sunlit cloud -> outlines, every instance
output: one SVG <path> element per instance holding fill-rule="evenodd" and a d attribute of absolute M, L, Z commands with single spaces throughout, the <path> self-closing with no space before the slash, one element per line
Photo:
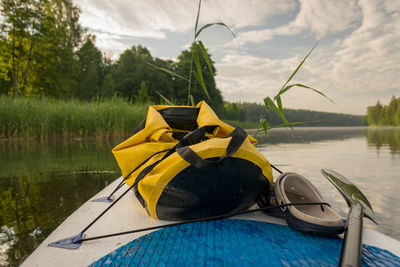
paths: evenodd
<path fill-rule="evenodd" d="M 303 0 L 267 1 L 261 0 L 241 1 L 203 0 L 200 18 L 200 25 L 212 22 L 224 21 L 237 35 L 236 39 L 224 34 L 224 29 L 211 28 L 202 37 L 212 54 L 217 68 L 217 86 L 222 92 L 225 100 L 236 101 L 262 102 L 264 97 L 276 93 L 314 43 L 321 41 L 294 80 L 319 89 L 331 97 L 337 104 L 333 105 L 313 93 L 303 89 L 295 89 L 284 98 L 286 106 L 293 108 L 302 108 L 359 114 L 365 113 L 366 106 L 375 104 L 378 98 L 383 102 L 388 101 L 394 93 L 400 96 L 400 1 L 356 0 L 337 0 L 333 1 Z M 82 10 L 81 23 L 97 36 L 97 44 L 102 50 L 112 54 L 114 59 L 124 50 L 133 45 L 142 44 L 149 48 L 153 56 L 165 58 L 176 58 L 183 49 L 188 49 L 193 38 L 193 33 L 198 3 L 194 1 L 166 1 L 161 0 L 115 1 L 75 0 Z"/>
<path fill-rule="evenodd" d="M 179 32 L 187 31 L 193 27 L 196 17 L 197 9 L 198 5 L 196 1 L 170 1 L 148 0 L 127 1 L 127 0 L 114 1 L 110 0 L 99 1 L 95 0 L 76 0 L 75 3 L 81 8 L 82 12 L 81 21 L 85 26 L 95 30 L 101 30 L 108 29 L 110 33 L 119 34 L 126 34 L 138 37 L 142 37 L 165 38 L 164 31 Z M 270 17 L 282 14 L 291 10 L 296 6 L 295 2 L 288 0 L 272 1 L 258 0 L 248 1 L 234 0 L 230 2 L 205 0 L 202 4 L 200 23 L 218 22 L 222 21 L 234 28 L 258 25 Z"/>
<path fill-rule="evenodd" d="M 355 1 L 346 0 L 330 1 L 308 0 L 300 0 L 300 9 L 294 20 L 284 25 L 275 28 L 250 31 L 240 33 L 236 39 L 234 40 L 232 45 L 240 46 L 246 43 L 260 43 L 274 39 L 275 36 L 288 35 L 290 36 L 302 33 L 314 34 L 317 38 L 321 38 L 326 35 L 335 33 L 354 28 L 360 19 L 360 15 L 359 8 L 355 2 Z"/>

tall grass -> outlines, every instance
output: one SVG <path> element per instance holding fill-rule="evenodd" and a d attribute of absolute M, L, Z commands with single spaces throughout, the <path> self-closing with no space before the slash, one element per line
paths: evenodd
<path fill-rule="evenodd" d="M 34 98 L 21 98 L 13 99 L 10 97 L 0 96 L 0 138 L 34 138 L 45 139 L 59 136 L 63 137 L 96 135 L 100 136 L 121 135 L 132 132 L 145 116 L 148 106 L 143 104 L 133 104 L 124 100 L 119 98 L 115 98 L 108 100 L 88 103 L 74 100 L 65 101 Z"/>
<path fill-rule="evenodd" d="M 306 85 L 299 83 L 289 84 L 295 76 L 317 45 L 319 41 L 318 41 L 303 59 L 276 95 L 272 98 L 268 96 L 263 99 L 267 112 L 272 111 L 279 117 L 282 123 L 277 125 L 270 125 L 270 122 L 263 118 L 257 126 L 256 136 L 258 132 L 263 130 L 266 136 L 268 135 L 268 130 L 275 128 L 286 128 L 288 127 L 293 130 L 293 126 L 309 123 L 310 122 L 289 122 L 285 116 L 282 96 L 293 88 L 297 87 L 307 89 L 319 94 L 334 103 L 333 101 L 320 91 Z M 160 70 L 170 74 L 178 78 L 188 81 L 188 93 L 187 106 L 191 101 L 191 105 L 194 106 L 194 99 L 191 93 L 192 73 L 203 89 L 204 93 L 207 97 L 207 99 L 211 100 L 203 78 L 202 69 L 203 68 L 200 63 L 200 53 L 193 49 L 191 56 L 189 77 L 187 78 L 164 68 L 148 63 L 152 66 Z M 203 30 L 215 25 L 222 26 L 229 30 L 234 37 L 237 37 L 230 28 L 223 22 L 209 23 L 198 29 L 198 26 L 202 0 L 199 0 L 195 25 L 193 43 L 199 47 L 202 54 L 212 76 L 214 76 L 209 57 L 202 41 L 197 40 L 198 37 Z M 173 103 L 157 92 L 163 100 L 171 104 Z M 195 63 L 196 71 L 193 68 L 193 62 Z"/>

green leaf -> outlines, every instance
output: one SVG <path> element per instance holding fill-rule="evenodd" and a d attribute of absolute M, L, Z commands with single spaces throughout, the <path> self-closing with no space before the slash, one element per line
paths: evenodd
<path fill-rule="evenodd" d="M 157 66 L 149 62 L 147 62 L 147 64 L 162 71 L 174 76 L 175 76 L 184 80 L 189 81 L 189 79 L 185 78 L 185 77 L 174 72 L 162 67 Z"/>
<path fill-rule="evenodd" d="M 164 101 L 170 105 L 174 105 L 174 103 L 173 103 L 164 96 L 159 92 L 156 90 L 155 91 Z"/>
<path fill-rule="evenodd" d="M 197 71 L 202 77 L 202 70 L 200 61 L 199 57 L 197 53 L 197 51 L 195 51 L 191 54 L 193 54 L 193 58 L 196 66 Z"/>
<path fill-rule="evenodd" d="M 192 106 L 195 106 L 195 104 L 194 100 L 193 95 L 189 95 L 189 98 Z"/>
<path fill-rule="evenodd" d="M 288 125 L 289 123 L 282 112 L 279 109 L 275 104 L 270 97 L 266 97 L 265 99 L 264 97 L 264 102 L 266 106 L 267 107 L 272 109 L 281 119 L 284 123 L 284 124 Z"/>
<path fill-rule="evenodd" d="M 237 37 L 236 36 L 233 32 L 226 24 L 222 22 L 217 22 L 219 23 L 210 23 L 205 25 L 196 32 L 195 37 L 196 38 L 198 37 L 201 32 L 205 29 L 214 25 L 218 25 L 222 26 L 226 28 L 230 31 L 233 36 L 233 37 Z"/>
<path fill-rule="evenodd" d="M 281 113 L 284 114 L 284 112 L 281 98 L 279 95 L 277 98 L 276 96 L 276 101 L 278 105 L 278 107 Z"/>
<path fill-rule="evenodd" d="M 263 124 L 264 126 L 264 121 L 267 121 L 264 119 L 260 119 L 259 124 L 257 124 L 257 127 L 253 137 L 256 138 L 259 132 L 264 131 Z M 260 125 L 261 127 L 263 129 L 260 129 Z"/>
<path fill-rule="evenodd" d="M 300 87 L 304 88 L 309 89 L 321 95 L 326 98 L 331 102 L 334 103 L 334 101 L 332 100 L 323 93 L 320 91 L 311 87 L 301 84 L 293 84 L 286 86 L 287 87 L 281 89 L 281 90 L 278 94 L 274 99 L 276 99 L 278 101 L 277 99 L 280 98 L 280 94 L 281 95 L 289 90 L 293 87 Z"/>
<path fill-rule="evenodd" d="M 335 103 L 322 92 L 308 86 L 299 83 L 295 84 L 288 85 L 288 84 L 296 74 L 312 52 L 319 42 L 317 42 L 303 59 L 289 78 L 282 87 L 278 93 L 273 100 L 269 97 L 265 98 L 264 99 L 265 106 L 268 112 L 271 109 L 280 117 L 283 123 L 278 125 L 273 126 L 269 126 L 263 123 L 265 134 L 267 134 L 267 130 L 274 128 L 285 127 L 289 127 L 293 130 L 293 126 L 296 125 L 309 123 L 314 121 L 298 122 L 292 123 L 288 122 L 284 114 L 284 112 L 281 95 L 285 93 L 293 87 L 300 87 L 311 90 L 321 95 L 326 98 L 333 103 Z M 276 101 L 277 105 L 273 102 Z"/>
<path fill-rule="evenodd" d="M 193 56 L 197 71 L 197 73 L 195 72 L 193 72 L 193 74 L 198 81 L 202 87 L 205 94 L 209 100 L 211 100 L 209 95 L 203 78 L 200 61 L 197 52 L 193 52 Z"/>
<path fill-rule="evenodd" d="M 212 75 L 213 76 L 214 76 L 213 71 L 211 66 L 211 62 L 208 55 L 206 50 L 202 42 L 203 41 L 199 41 L 199 45 L 201 49 L 203 56 L 209 68 L 210 72 Z"/>
<path fill-rule="evenodd" d="M 263 120 L 262 123 L 262 125 L 264 129 L 265 136 L 267 136 L 268 124 L 269 123 L 265 120 Z"/>
<path fill-rule="evenodd" d="M 201 6 L 201 0 L 199 0 L 197 15 L 195 25 L 195 29 L 194 34 L 195 32 L 195 38 L 197 37 L 196 33 L 197 31 L 198 23 L 200 14 Z"/>
<path fill-rule="evenodd" d="M 301 62 L 296 69 L 289 78 L 286 82 L 282 87 L 282 89 L 288 84 L 298 71 L 301 67 L 308 57 L 312 52 L 317 45 L 318 45 L 319 41 L 312 47 L 312 48 L 306 56 Z"/>
<path fill-rule="evenodd" d="M 205 83 L 202 76 L 200 76 L 197 72 L 193 72 L 194 77 L 197 79 L 201 86 L 208 99 L 211 100 L 207 90 L 206 87 Z"/>

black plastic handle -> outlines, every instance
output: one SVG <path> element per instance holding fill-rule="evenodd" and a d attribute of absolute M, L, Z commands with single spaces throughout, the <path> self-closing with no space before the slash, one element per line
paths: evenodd
<path fill-rule="evenodd" d="M 223 160 L 232 156 L 239 148 L 247 137 L 247 133 L 241 128 L 237 127 L 228 135 L 223 138 L 232 137 L 230 141 L 226 150 L 226 154 L 221 156 L 216 160 L 203 159 L 194 151 L 188 146 L 181 147 L 176 150 L 179 155 L 186 161 L 192 165 L 197 168 L 206 168 L 206 167 L 219 165 Z"/>

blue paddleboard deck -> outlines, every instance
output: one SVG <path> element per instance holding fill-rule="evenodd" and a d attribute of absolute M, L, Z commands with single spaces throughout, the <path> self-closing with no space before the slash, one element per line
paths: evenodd
<path fill-rule="evenodd" d="M 342 239 L 335 237 L 328 237 L 305 234 L 294 230 L 287 226 L 249 220 L 225 219 L 221 220 L 194 223 L 165 228 L 152 232 L 132 241 L 110 253 L 93 263 L 89 266 L 135 266 L 139 265 L 162 266 L 196 266 L 200 265 L 217 266 L 251 266 L 338 266 L 342 243 Z M 363 244 L 362 250 L 362 266 L 400 266 L 400 258 L 386 250 Z"/>

